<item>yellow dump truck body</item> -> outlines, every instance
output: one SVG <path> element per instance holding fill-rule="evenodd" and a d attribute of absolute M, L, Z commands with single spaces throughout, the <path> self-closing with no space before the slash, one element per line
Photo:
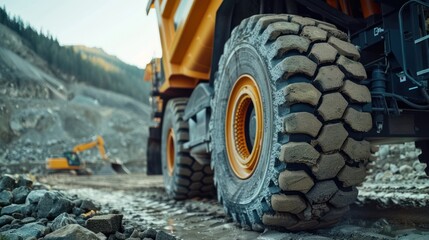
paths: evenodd
<path fill-rule="evenodd" d="M 162 58 L 165 76 L 165 80 L 159 90 L 161 94 L 165 94 L 174 95 L 174 90 L 181 89 L 193 89 L 201 81 L 206 81 L 209 79 L 213 46 L 215 22 L 216 12 L 222 2 L 221 0 L 203 1 L 155 0 L 152 1 L 157 13 L 163 53 L 163 58 Z"/>

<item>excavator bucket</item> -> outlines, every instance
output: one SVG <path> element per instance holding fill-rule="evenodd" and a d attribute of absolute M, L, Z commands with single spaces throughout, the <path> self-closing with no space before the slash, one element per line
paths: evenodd
<path fill-rule="evenodd" d="M 124 174 L 130 174 L 130 171 L 120 162 L 116 160 L 117 161 L 103 161 L 103 165 L 95 172 L 95 174 L 100 175 L 105 175 Z"/>
<path fill-rule="evenodd" d="M 111 166 L 114 171 L 119 174 L 130 174 L 130 172 L 123 164 L 119 163 L 111 163 Z"/>

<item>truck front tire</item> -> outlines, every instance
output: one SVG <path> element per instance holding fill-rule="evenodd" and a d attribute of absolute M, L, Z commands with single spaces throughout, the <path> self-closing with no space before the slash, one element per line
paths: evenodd
<path fill-rule="evenodd" d="M 212 162 L 219 201 L 223 204 L 227 213 L 244 227 L 261 231 L 265 226 L 293 230 L 305 230 L 330 226 L 338 221 L 357 197 L 356 185 L 360 184 L 366 176 L 365 166 L 370 156 L 370 143 L 364 140 L 365 133 L 372 128 L 371 114 L 365 108 L 371 101 L 370 91 L 359 82 L 367 78 L 365 70 L 359 60 L 359 53 L 354 45 L 348 42 L 347 35 L 330 24 L 307 18 L 289 15 L 258 15 L 244 20 L 233 31 L 224 49 L 215 81 L 215 93 L 212 102 L 211 134 Z"/>

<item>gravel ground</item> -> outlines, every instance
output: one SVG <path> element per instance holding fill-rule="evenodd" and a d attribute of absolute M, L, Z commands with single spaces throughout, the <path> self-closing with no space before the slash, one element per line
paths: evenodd
<path fill-rule="evenodd" d="M 164 231 L 181 239 L 331 239 L 426 239 L 429 234 L 429 221 L 426 217 L 429 213 L 429 209 L 425 207 L 417 207 L 407 208 L 394 202 L 396 195 L 384 196 L 387 200 L 384 205 L 374 204 L 371 198 L 360 195 L 360 200 L 358 204 L 352 206 L 351 210 L 340 223 L 331 228 L 310 232 L 285 233 L 267 229 L 263 233 L 244 230 L 224 214 L 222 206 L 212 199 L 193 199 L 182 201 L 168 200 L 162 187 L 162 180 L 161 176 L 130 175 L 112 176 L 68 177 L 61 175 L 40 179 L 43 183 L 55 182 L 55 188 L 61 189 L 68 194 L 77 195 L 82 198 L 89 198 L 100 203 L 103 209 L 116 210 L 124 213 L 124 220 L 127 224 L 146 227 Z M 420 201 L 419 193 L 403 189 L 402 193 L 407 193 L 410 200 Z M 384 191 L 396 189 L 384 187 Z"/>
<path fill-rule="evenodd" d="M 59 230 L 53 226 L 54 222 L 69 223 L 65 229 L 69 232 L 82 231 L 92 236 L 86 229 L 92 227 L 88 221 L 94 214 L 103 218 L 119 215 L 123 217 L 121 227 L 110 233 L 100 234 L 92 239 L 127 239 L 133 235 L 138 240 L 150 235 L 152 239 L 289 239 L 426 239 L 429 235 L 429 182 L 424 172 L 426 165 L 418 162 L 417 157 L 420 152 L 411 144 L 382 146 L 374 161 L 370 165 L 370 174 L 360 188 L 358 200 L 341 222 L 333 227 L 310 232 L 285 233 L 267 229 L 261 233 L 244 230 L 224 214 L 223 207 L 214 199 L 193 199 L 178 201 L 168 199 L 163 189 L 163 176 L 147 176 L 143 174 L 100 176 L 74 176 L 67 174 L 57 174 L 37 177 L 39 182 L 32 190 L 39 191 L 47 186 L 50 191 L 45 198 L 60 199 L 51 201 L 54 206 L 62 201 L 68 201 L 74 204 L 70 211 L 63 214 L 58 212 L 44 220 L 43 216 L 38 215 L 47 200 L 39 200 L 30 212 L 25 212 L 24 216 L 3 210 L 0 217 L 10 222 L 0 227 L 1 234 L 35 234 L 39 237 Z M 89 200 L 96 208 L 87 218 L 80 214 L 90 212 L 82 208 L 82 200 Z M 0 189 L 0 199 L 9 196 L 5 191 L 13 192 L 18 190 Z M 16 204 L 12 193 L 12 205 Z M 0 203 L 2 209 L 8 205 Z M 95 221 L 107 221 L 102 218 Z"/>
<path fill-rule="evenodd" d="M 1 175 L 0 180 L 0 240 L 31 240 L 36 239 L 57 240 L 61 239 L 68 240 L 94 240 L 103 239 L 116 240 L 131 239 L 135 240 L 140 239 L 155 239 L 172 240 L 176 238 L 165 231 L 156 230 L 149 224 L 141 224 L 128 220 L 123 220 L 124 213 L 130 213 L 123 209 L 113 208 L 108 205 L 111 201 L 124 204 L 129 197 L 124 195 L 117 199 L 104 192 L 103 196 L 85 189 L 81 192 L 100 197 L 97 201 L 84 196 L 79 196 L 70 191 L 52 190 L 46 185 L 35 182 L 28 176 Z"/>

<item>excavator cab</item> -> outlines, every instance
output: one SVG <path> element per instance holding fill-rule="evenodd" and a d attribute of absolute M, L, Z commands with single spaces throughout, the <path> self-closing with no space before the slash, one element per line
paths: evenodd
<path fill-rule="evenodd" d="M 62 157 L 59 157 L 49 158 L 46 163 L 46 169 L 51 172 L 56 171 L 78 170 L 80 170 L 85 169 L 86 165 L 85 163 L 80 160 L 80 158 L 76 152 L 72 151 L 67 151 L 63 153 Z"/>
<path fill-rule="evenodd" d="M 71 166 L 80 166 L 81 162 L 79 156 L 74 152 L 68 151 L 63 153 L 64 158 L 67 159 L 68 165 Z"/>

